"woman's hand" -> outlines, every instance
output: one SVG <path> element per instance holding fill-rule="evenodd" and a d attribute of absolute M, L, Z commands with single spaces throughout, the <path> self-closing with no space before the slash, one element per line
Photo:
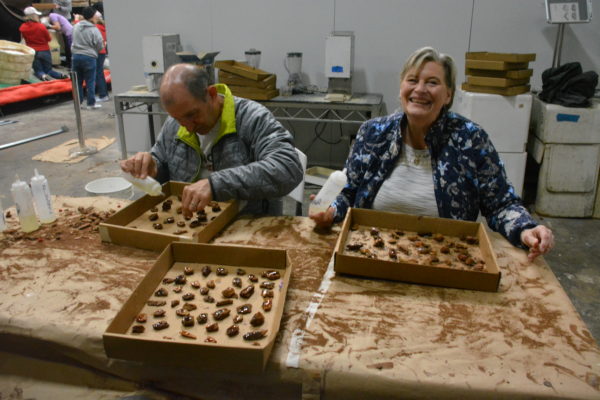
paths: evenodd
<path fill-rule="evenodd" d="M 534 228 L 523 230 L 521 233 L 521 242 L 529 248 L 528 258 L 531 262 L 539 255 L 549 252 L 554 246 L 554 237 L 552 231 L 544 225 L 539 225 Z"/>
<path fill-rule="evenodd" d="M 309 214 L 309 218 L 315 221 L 316 225 L 322 228 L 329 228 L 333 224 L 334 216 L 335 211 L 333 207 L 329 207 L 326 211 L 313 214 Z M 315 197 L 314 193 L 313 195 L 310 195 L 311 202 Z"/>

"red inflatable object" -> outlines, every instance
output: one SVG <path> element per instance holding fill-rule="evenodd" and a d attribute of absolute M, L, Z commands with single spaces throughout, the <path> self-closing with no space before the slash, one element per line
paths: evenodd
<path fill-rule="evenodd" d="M 0 89 L 0 106 L 47 96 L 55 94 L 70 92 L 72 91 L 71 79 L 63 79 L 61 80 L 55 80 L 15 86 Z M 110 70 L 105 70 L 104 72 L 107 83 L 111 82 Z"/>

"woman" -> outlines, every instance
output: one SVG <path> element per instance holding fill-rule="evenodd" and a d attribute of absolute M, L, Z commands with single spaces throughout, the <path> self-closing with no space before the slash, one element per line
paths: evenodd
<path fill-rule="evenodd" d="M 71 53 L 72 39 L 73 27 L 68 19 L 59 14 L 51 12 L 48 17 L 49 25 L 57 32 L 61 32 L 63 38 L 66 63 L 66 66 L 70 68 L 71 64 Z"/>
<path fill-rule="evenodd" d="M 95 97 L 96 75 L 96 66 L 99 51 L 103 49 L 103 39 L 100 32 L 95 25 L 97 19 L 95 9 L 91 7 L 87 7 L 82 10 L 82 15 L 84 19 L 76 24 L 73 31 L 72 60 L 72 68 L 77 74 L 79 96 L 81 101 L 83 101 L 83 81 L 86 81 L 87 101 L 87 109 L 90 110 L 101 108 L 101 104 L 96 104 Z"/>
<path fill-rule="evenodd" d="M 52 58 L 49 45 L 51 38 L 47 29 L 40 21 L 39 16 L 42 14 L 33 7 L 26 7 L 24 11 L 26 21 L 21 25 L 19 29 L 27 45 L 36 51 L 33 63 L 34 76 L 43 81 L 49 81 L 53 79 L 62 79 L 67 78 L 67 76 L 52 69 Z"/>
<path fill-rule="evenodd" d="M 328 226 L 343 219 L 349 207 L 372 208 L 382 210 L 474 221 L 480 211 L 486 219 L 490 228 L 506 237 L 513 245 L 529 249 L 529 260 L 550 250 L 554 243 L 553 233 L 546 227 L 537 224 L 524 207 L 507 179 L 505 170 L 488 136 L 482 128 L 462 116 L 449 111 L 454 97 L 456 68 L 451 57 L 438 53 L 434 48 L 426 47 L 413 52 L 401 72 L 400 97 L 403 111 L 368 121 L 362 125 L 351 153 L 346 163 L 348 183 L 327 211 L 310 216 L 321 226 Z"/>

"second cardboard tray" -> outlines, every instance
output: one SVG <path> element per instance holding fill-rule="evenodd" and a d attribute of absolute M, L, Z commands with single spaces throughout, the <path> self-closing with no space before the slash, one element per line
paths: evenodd
<path fill-rule="evenodd" d="M 207 221 L 199 226 L 192 229 L 188 226 L 192 220 L 184 221 L 182 216 L 176 212 L 178 201 L 175 199 L 175 205 L 166 212 L 162 211 L 161 204 L 169 198 L 175 198 L 182 194 L 183 190 L 187 183 L 171 181 L 163 184 L 162 189 L 164 196 L 153 196 L 145 195 L 113 215 L 100 225 L 99 230 L 102 241 L 138 248 L 155 251 L 161 251 L 170 243 L 174 241 L 181 241 L 199 243 L 205 243 L 209 241 L 229 223 L 237 215 L 239 207 L 236 201 L 218 203 L 221 210 L 217 212 L 208 211 Z M 148 221 L 149 210 L 155 207 L 157 208 L 158 219 L 154 221 Z M 187 232 L 179 234 L 175 232 L 177 222 L 184 222 L 185 226 L 180 229 Z M 152 229 L 153 222 L 163 224 L 164 229 Z M 176 220 L 170 224 L 165 224 L 164 219 L 171 216 Z"/>
<path fill-rule="evenodd" d="M 493 292 L 497 291 L 501 275 L 493 249 L 485 228 L 481 223 L 394 213 L 363 209 L 351 208 L 345 218 L 335 249 L 334 270 L 338 273 L 342 273 L 360 276 L 386 279 L 445 287 L 486 291 Z M 437 233 L 447 236 L 459 238 L 466 236 L 471 236 L 477 239 L 482 258 L 485 262 L 485 269 L 481 271 L 456 269 L 431 265 L 423 265 L 409 262 L 372 259 L 356 256 L 346 251 L 347 240 L 351 229 L 357 225 L 423 233 Z"/>

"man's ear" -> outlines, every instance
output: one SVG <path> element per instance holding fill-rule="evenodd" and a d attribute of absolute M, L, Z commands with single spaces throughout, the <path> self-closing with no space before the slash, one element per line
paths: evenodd
<path fill-rule="evenodd" d="M 215 98 L 218 94 L 218 93 L 217 89 L 215 85 L 211 85 L 207 87 L 207 93 L 210 98 Z"/>

